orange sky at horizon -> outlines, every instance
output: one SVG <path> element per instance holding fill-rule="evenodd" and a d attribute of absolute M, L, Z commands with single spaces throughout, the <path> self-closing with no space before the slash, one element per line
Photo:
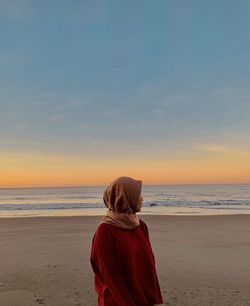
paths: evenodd
<path fill-rule="evenodd" d="M 228 150 L 215 150 L 206 154 L 196 157 L 190 157 L 175 159 L 151 158 L 143 159 L 98 159 L 94 157 L 77 157 L 48 155 L 10 154 L 0 156 L 1 177 L 0 178 L 0 188 L 23 187 L 47 187 L 70 186 L 95 185 L 105 185 L 120 176 L 129 176 L 134 178 L 143 180 L 143 184 L 217 184 L 250 183 L 250 153 L 246 152 L 231 152 Z"/>

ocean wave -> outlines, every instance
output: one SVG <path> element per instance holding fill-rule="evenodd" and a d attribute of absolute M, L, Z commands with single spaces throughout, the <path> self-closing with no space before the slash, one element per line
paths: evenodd
<path fill-rule="evenodd" d="M 221 208 L 236 209 L 241 206 L 250 207 L 250 199 L 248 200 L 236 201 L 238 200 L 232 199 L 210 200 L 190 201 L 192 200 L 177 200 L 173 201 L 163 199 L 165 200 L 159 200 L 143 201 L 143 207 L 152 207 L 156 206 L 165 207 L 176 207 L 199 208 L 215 208 L 213 209 Z M 79 203 L 71 201 L 70 203 L 62 201 L 63 202 L 58 202 L 42 203 L 44 202 L 36 203 L 10 203 L 6 202 L 0 204 L 0 210 L 47 210 L 70 209 L 95 208 L 104 208 L 105 206 L 101 200 L 94 203 L 88 202 L 83 203 Z"/>
<path fill-rule="evenodd" d="M 82 203 L 60 203 L 54 204 L 55 203 L 51 204 L 1 204 L 0 206 L 0 210 L 49 210 L 66 209 L 95 208 L 100 208 L 104 207 L 104 204 L 100 204 Z"/>
<path fill-rule="evenodd" d="M 159 196 L 170 197 L 177 197 L 177 195 L 175 194 L 168 193 L 162 192 L 160 193 L 156 193 L 155 196 Z"/>
<path fill-rule="evenodd" d="M 80 195 L 82 196 L 66 196 L 58 197 L 61 199 L 97 199 L 100 197 L 90 196 L 86 196 Z"/>
<path fill-rule="evenodd" d="M 1 197 L 1 201 L 27 201 L 31 200 L 36 201 L 44 199 L 58 198 L 63 199 L 73 200 L 74 199 L 96 199 L 99 197 L 93 196 L 86 196 L 82 195 L 76 196 L 72 195 L 68 196 L 52 195 L 51 194 L 49 195 L 43 195 L 35 197 Z"/>

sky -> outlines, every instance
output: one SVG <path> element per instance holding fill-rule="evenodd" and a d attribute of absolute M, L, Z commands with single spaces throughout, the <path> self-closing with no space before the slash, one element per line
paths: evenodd
<path fill-rule="evenodd" d="M 150 1 L 146 0 L 108 1 L 61 1 L 0 0 L 0 187 L 104 185 L 119 176 L 129 176 L 142 180 L 146 184 L 246 183 L 250 183 L 250 4 L 248 0 L 195 1 Z"/>

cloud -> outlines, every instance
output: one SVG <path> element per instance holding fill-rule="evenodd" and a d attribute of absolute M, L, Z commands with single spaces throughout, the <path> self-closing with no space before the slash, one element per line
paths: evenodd
<path fill-rule="evenodd" d="M 235 149 L 250 146 L 249 140 L 250 122 L 247 100 L 249 91 L 245 87 L 213 89 L 209 92 L 201 88 L 196 89 L 192 88 L 174 90 L 168 90 L 163 83 L 152 82 L 152 84 L 139 87 L 133 91 L 126 92 L 92 91 L 84 89 L 73 90 L 65 89 L 48 91 L 32 87 L 20 89 L 5 88 L 0 94 L 0 128 L 5 131 L 0 137 L 2 146 L 10 149 L 15 147 L 20 148 L 29 146 L 33 149 L 47 148 L 52 151 L 69 150 L 83 152 L 105 151 L 109 153 L 115 147 L 117 151 L 126 152 L 132 151 L 165 154 L 192 151 L 193 148 L 216 154 L 249 154 L 247 150 Z M 5 106 L 1 106 L 1 101 L 9 101 Z"/>
<path fill-rule="evenodd" d="M 197 147 L 200 151 L 201 150 L 214 153 L 220 153 L 231 154 L 250 155 L 250 150 L 248 151 L 244 151 L 235 149 L 231 147 L 225 145 L 215 144 L 204 144 Z"/>

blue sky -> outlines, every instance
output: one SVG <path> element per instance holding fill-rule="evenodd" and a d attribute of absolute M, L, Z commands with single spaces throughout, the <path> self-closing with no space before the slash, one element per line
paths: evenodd
<path fill-rule="evenodd" d="M 24 1 L 0 1 L 0 70 L 0 148 L 2 152 L 61 154 L 72 156 L 106 156 L 111 158 L 141 156 L 165 157 L 169 159 L 203 154 L 207 151 L 228 151 L 232 150 L 250 152 L 250 18 L 250 1 L 56 1 Z"/>

